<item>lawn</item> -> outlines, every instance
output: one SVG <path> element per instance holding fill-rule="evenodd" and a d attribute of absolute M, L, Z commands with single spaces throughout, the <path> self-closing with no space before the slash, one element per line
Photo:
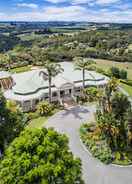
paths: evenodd
<path fill-rule="evenodd" d="M 37 118 L 33 119 L 28 122 L 27 128 L 42 128 L 49 118 L 61 110 L 63 110 L 61 107 L 59 108 L 54 109 L 52 113 L 50 114 L 52 115 L 46 116 L 40 116 Z"/>
<path fill-rule="evenodd" d="M 46 36 L 43 34 L 38 35 L 34 33 L 24 33 L 26 34 L 21 34 L 17 36 L 23 41 L 32 41 L 37 39 L 41 39 L 40 40 L 44 38 Z"/>
<path fill-rule="evenodd" d="M 32 66 L 30 65 L 27 66 L 19 67 L 11 69 L 11 72 L 14 73 L 19 73 L 23 72 L 30 71 Z"/>
<path fill-rule="evenodd" d="M 34 119 L 28 122 L 30 123 L 26 126 L 29 128 L 42 128 L 42 127 L 46 122 L 48 119 L 48 117 L 41 117 Z"/>
<path fill-rule="evenodd" d="M 127 70 L 128 74 L 128 79 L 132 80 L 132 63 L 125 62 L 127 63 L 121 62 L 117 62 L 109 60 L 97 59 L 95 59 L 96 65 L 98 67 L 106 71 L 107 71 L 113 66 L 121 68 L 119 69 L 123 69 Z"/>
<path fill-rule="evenodd" d="M 121 87 L 131 96 L 132 96 L 132 87 L 126 84 L 121 83 Z"/>

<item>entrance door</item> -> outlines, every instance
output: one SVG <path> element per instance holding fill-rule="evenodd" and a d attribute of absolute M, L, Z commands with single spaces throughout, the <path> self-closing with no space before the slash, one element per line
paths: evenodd
<path fill-rule="evenodd" d="M 60 96 L 61 98 L 65 96 L 65 91 L 63 90 L 60 91 Z"/>

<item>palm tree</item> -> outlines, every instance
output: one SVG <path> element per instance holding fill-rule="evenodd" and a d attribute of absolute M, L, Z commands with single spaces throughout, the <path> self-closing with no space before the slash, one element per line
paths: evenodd
<path fill-rule="evenodd" d="M 92 60 L 90 60 L 86 58 L 79 57 L 74 59 L 75 63 L 75 69 L 77 70 L 81 70 L 82 71 L 83 83 L 83 90 L 85 87 L 85 71 L 88 70 L 90 65 L 94 64 L 94 61 Z"/>
<path fill-rule="evenodd" d="M 107 112 L 111 112 L 112 109 L 111 104 L 111 99 L 112 93 L 116 91 L 118 86 L 118 80 L 114 78 L 112 78 L 107 85 L 105 89 L 105 95 L 106 103 L 107 107 L 105 108 L 109 111 Z"/>
<path fill-rule="evenodd" d="M 128 142 L 128 146 L 131 147 L 132 145 L 132 110 L 130 110 L 130 112 L 128 114 L 127 122 L 127 126 L 128 134 L 127 132 Z"/>
<path fill-rule="evenodd" d="M 47 71 L 49 86 L 49 102 L 53 101 L 52 100 L 52 93 L 51 89 L 52 85 L 52 77 L 54 77 L 60 73 L 63 72 L 63 69 L 62 69 L 60 64 L 55 63 L 49 60 L 46 60 L 43 64 L 44 67 Z M 45 80 L 45 76 L 46 74 L 43 70 L 42 72 L 41 70 L 40 75 L 42 75 Z"/>

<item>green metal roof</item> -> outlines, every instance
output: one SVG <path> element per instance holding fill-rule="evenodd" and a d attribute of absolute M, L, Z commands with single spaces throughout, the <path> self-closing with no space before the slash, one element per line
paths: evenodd
<path fill-rule="evenodd" d="M 11 91 L 13 93 L 17 95 L 29 96 L 34 94 L 34 95 L 38 93 L 43 91 L 43 93 L 48 90 L 48 80 L 44 80 L 42 76 L 40 76 L 40 71 L 42 71 L 47 72 L 43 69 L 38 69 L 40 70 L 35 70 L 31 71 L 12 75 L 13 79 L 14 79 L 15 85 Z M 64 62 L 60 64 L 64 70 L 65 71 L 53 78 L 52 83 L 53 88 L 59 88 L 65 84 L 68 83 L 75 84 L 75 86 L 81 86 L 83 78 L 82 77 L 82 71 L 75 70 L 74 67 L 73 63 L 68 62 Z M 85 80 L 86 78 L 86 85 L 101 85 L 105 84 L 108 80 L 108 78 L 104 76 L 93 71 L 86 71 Z"/>

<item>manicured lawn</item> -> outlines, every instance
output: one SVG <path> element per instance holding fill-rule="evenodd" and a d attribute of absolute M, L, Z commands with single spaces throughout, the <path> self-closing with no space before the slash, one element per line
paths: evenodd
<path fill-rule="evenodd" d="M 42 127 L 46 122 L 48 119 L 48 117 L 41 117 L 34 119 L 28 122 L 30 123 L 26 126 L 29 128 L 42 128 Z"/>
<path fill-rule="evenodd" d="M 15 73 L 19 73 L 23 72 L 30 71 L 32 66 L 30 65 L 28 66 L 20 67 L 11 69 L 11 72 Z"/>
<path fill-rule="evenodd" d="M 55 109 L 54 109 L 52 113 L 50 114 L 52 115 L 46 116 L 41 117 L 41 116 L 37 118 L 33 119 L 28 122 L 27 128 L 42 128 L 47 121 L 49 117 L 53 116 L 53 115 L 63 109 L 59 108 L 61 109 L 57 108 Z"/>
<path fill-rule="evenodd" d="M 121 87 L 131 96 L 132 96 L 132 87 L 128 85 L 121 83 Z"/>
<path fill-rule="evenodd" d="M 125 62 L 127 63 L 121 62 L 115 62 L 110 60 L 96 59 L 95 58 L 96 64 L 97 67 L 102 69 L 106 71 L 107 71 L 113 66 L 121 68 L 119 69 L 123 69 L 127 70 L 128 74 L 128 79 L 132 80 L 132 63 Z"/>

